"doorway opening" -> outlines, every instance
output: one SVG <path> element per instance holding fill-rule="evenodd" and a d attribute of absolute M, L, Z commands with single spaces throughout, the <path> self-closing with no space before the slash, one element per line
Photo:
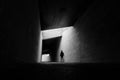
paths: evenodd
<path fill-rule="evenodd" d="M 61 49 L 61 40 L 64 40 L 62 39 L 63 33 L 63 32 L 74 27 L 71 26 L 70 27 L 66 27 L 62 28 L 54 29 L 45 30 L 41 31 L 40 46 L 39 48 L 40 50 L 38 54 L 39 55 L 38 58 L 38 62 L 64 62 L 64 53 Z"/>
<path fill-rule="evenodd" d="M 42 55 L 41 53 L 42 57 L 42 62 L 58 62 L 59 58 L 58 55 L 59 57 L 59 52 L 58 52 L 61 39 L 61 35 L 60 37 L 50 38 L 52 39 L 46 39 L 42 41 L 42 45 L 43 43 L 42 48 Z"/>

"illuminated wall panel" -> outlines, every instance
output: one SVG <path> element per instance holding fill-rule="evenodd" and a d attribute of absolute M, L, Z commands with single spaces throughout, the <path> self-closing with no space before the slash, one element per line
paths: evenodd
<path fill-rule="evenodd" d="M 38 60 L 37 61 L 38 63 L 41 62 L 41 58 L 42 50 L 42 32 L 40 32 L 39 44 L 38 53 Z"/>
<path fill-rule="evenodd" d="M 80 46 L 80 42 L 78 38 L 80 37 L 77 35 L 76 29 L 75 31 L 74 27 L 71 28 L 63 32 L 65 33 L 62 34 L 62 38 L 61 42 L 62 40 L 61 45 L 61 50 L 63 50 L 65 56 L 64 57 L 64 61 L 67 62 L 80 62 L 80 49 L 79 51 Z"/>
<path fill-rule="evenodd" d="M 66 27 L 64 28 L 59 28 L 55 29 L 45 30 L 42 31 L 42 35 L 43 39 L 48 39 L 56 37 L 62 36 L 62 33 L 69 28 L 71 27 Z"/>

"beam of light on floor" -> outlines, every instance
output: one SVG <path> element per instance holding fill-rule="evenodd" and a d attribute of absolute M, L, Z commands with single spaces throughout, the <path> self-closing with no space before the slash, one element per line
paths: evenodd
<path fill-rule="evenodd" d="M 57 37 L 62 36 L 62 33 L 66 30 L 72 27 L 63 27 L 65 28 L 60 28 L 47 30 L 43 30 L 42 33 L 43 39 L 48 39 Z"/>

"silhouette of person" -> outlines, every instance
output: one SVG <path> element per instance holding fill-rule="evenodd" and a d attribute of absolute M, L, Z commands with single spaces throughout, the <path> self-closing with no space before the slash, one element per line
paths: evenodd
<path fill-rule="evenodd" d="M 64 62 L 64 55 L 63 51 L 62 50 L 60 54 L 61 60 L 61 62 Z"/>

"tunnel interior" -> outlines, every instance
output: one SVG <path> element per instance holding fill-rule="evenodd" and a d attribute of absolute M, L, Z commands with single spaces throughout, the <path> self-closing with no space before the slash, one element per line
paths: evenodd
<path fill-rule="evenodd" d="M 118 74 L 120 67 L 119 62 L 120 64 L 120 28 L 119 30 L 120 24 L 120 3 L 116 0 L 108 0 L 110 1 L 104 0 L 1 0 L 0 15 L 1 22 L 0 25 L 0 35 L 1 35 L 0 39 L 1 43 L 0 56 L 1 69 L 0 67 L 1 76 L 4 80 L 8 80 L 7 78 L 14 80 L 18 80 L 20 79 L 27 80 L 31 79 L 35 80 L 48 78 L 47 80 L 53 79 L 58 80 L 78 80 L 82 77 L 88 79 L 93 78 L 97 79 L 96 76 L 99 78 L 104 79 L 107 77 L 106 79 L 113 77 L 114 78 L 119 78 Z M 64 63 L 58 63 L 57 50 L 59 46 L 58 45 L 59 40 L 54 39 L 44 40 L 42 35 L 42 30 L 65 27 L 67 26 L 73 26 L 74 28 L 67 31 L 63 33 L 61 42 L 61 48 L 65 54 L 64 59 Z M 55 52 L 50 56 L 52 56 L 50 62 L 56 61 L 57 63 L 44 64 L 40 63 L 39 59 L 41 56 L 41 48 L 43 48 L 43 51 L 49 49 Z M 118 65 L 115 64 L 109 65 L 109 63 L 118 63 Z M 77 61 L 80 64 L 76 64 Z M 51 36 L 46 34 L 47 36 Z M 43 45 L 41 42 L 43 41 Z"/>

